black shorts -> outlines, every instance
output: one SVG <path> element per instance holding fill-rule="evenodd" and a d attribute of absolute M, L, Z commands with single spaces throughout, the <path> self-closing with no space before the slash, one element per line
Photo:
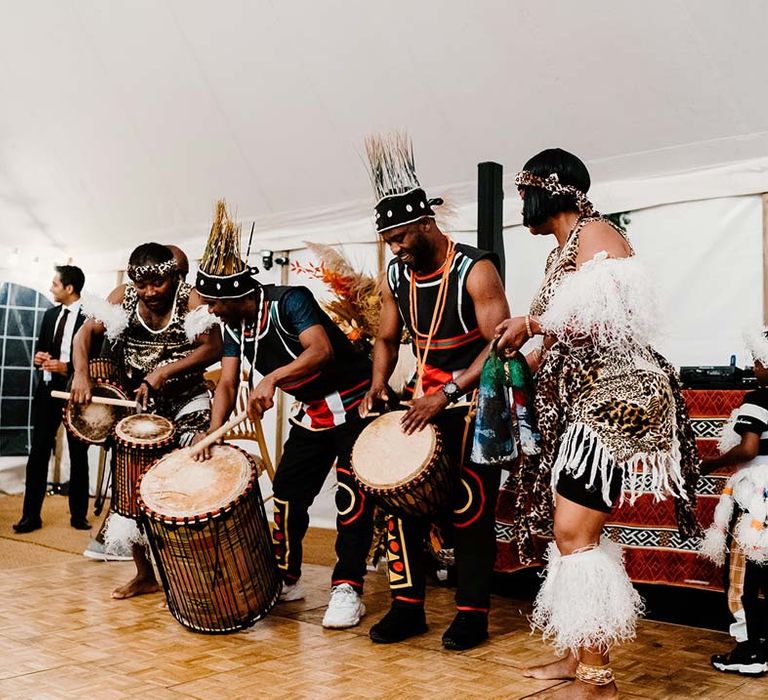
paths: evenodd
<path fill-rule="evenodd" d="M 622 493 L 623 475 L 623 470 L 619 468 L 613 468 L 610 478 L 609 497 L 612 505 L 607 504 L 603 498 L 603 481 L 600 471 L 597 471 L 594 482 L 590 487 L 588 484 L 591 470 L 588 466 L 580 477 L 574 477 L 566 468 L 560 472 L 555 489 L 559 495 L 584 507 L 609 514 Z"/>

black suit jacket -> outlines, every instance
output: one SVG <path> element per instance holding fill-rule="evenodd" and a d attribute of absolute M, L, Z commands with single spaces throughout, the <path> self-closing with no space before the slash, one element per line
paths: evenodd
<path fill-rule="evenodd" d="M 35 349 L 35 352 L 41 351 L 46 352 L 50 352 L 53 341 L 55 331 L 56 321 L 61 310 L 60 303 L 47 310 L 44 314 L 38 339 Z M 72 346 L 70 343 L 70 360 L 68 364 L 68 371 L 66 377 L 58 373 L 53 373 L 51 382 L 47 385 L 42 381 L 43 371 L 38 368 L 38 391 L 45 388 L 49 391 L 53 389 L 61 389 L 66 386 L 68 380 L 71 376 L 73 372 L 72 353 Z M 82 311 L 82 307 L 79 308 L 75 324 L 74 331 L 72 335 L 72 340 L 86 318 Z"/>

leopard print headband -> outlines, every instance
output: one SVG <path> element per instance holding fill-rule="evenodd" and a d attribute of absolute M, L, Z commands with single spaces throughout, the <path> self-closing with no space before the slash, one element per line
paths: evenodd
<path fill-rule="evenodd" d="M 517 173 L 514 182 L 517 187 L 528 186 L 541 188 L 553 195 L 569 195 L 574 197 L 580 214 L 583 216 L 591 216 L 596 215 L 596 211 L 584 192 L 572 185 L 564 185 L 559 182 L 559 177 L 557 173 L 550 174 L 547 178 L 543 178 L 534 174 L 526 170 Z"/>
<path fill-rule="evenodd" d="M 127 268 L 127 273 L 130 279 L 134 282 L 141 282 L 150 279 L 155 279 L 162 278 L 174 272 L 177 268 L 177 264 L 175 258 L 164 262 L 137 266 L 129 265 Z"/>

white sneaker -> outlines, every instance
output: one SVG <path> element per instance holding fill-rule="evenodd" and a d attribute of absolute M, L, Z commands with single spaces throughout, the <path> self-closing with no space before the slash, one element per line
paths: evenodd
<path fill-rule="evenodd" d="M 295 583 L 289 584 L 283 582 L 281 591 L 278 602 L 289 602 L 304 599 L 305 597 L 305 593 L 300 580 Z"/>
<path fill-rule="evenodd" d="M 106 553 L 104 544 L 103 544 L 92 538 L 89 543 L 88 547 L 83 552 L 83 557 L 101 561 L 131 561 L 133 557 L 131 551 L 125 548 L 117 552 Z"/>
<path fill-rule="evenodd" d="M 326 628 L 338 629 L 352 627 L 358 625 L 366 611 L 365 606 L 360 596 L 351 585 L 345 583 L 332 587 L 328 606 L 321 625 Z"/>

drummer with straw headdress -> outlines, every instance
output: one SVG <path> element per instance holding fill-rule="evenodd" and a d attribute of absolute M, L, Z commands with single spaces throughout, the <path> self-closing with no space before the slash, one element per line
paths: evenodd
<path fill-rule="evenodd" d="M 377 231 L 395 256 L 387 268 L 387 284 L 383 288 L 380 326 L 373 352 L 372 386 L 360 410 L 365 416 L 386 393 L 387 383 L 395 368 L 403 327 L 409 331 L 418 369 L 406 389 L 407 407 L 401 426 L 406 435 L 435 422 L 442 434 L 444 448 L 458 465 L 453 513 L 448 514 L 452 524 L 457 572 L 456 617 L 443 636 L 443 647 L 456 650 L 472 648 L 487 638 L 490 587 L 495 551 L 495 507 L 501 473 L 496 466 L 472 464 L 464 457 L 471 445 L 470 398 L 478 383 L 489 342 L 494 338 L 496 326 L 509 315 L 508 306 L 492 254 L 451 240 L 437 225 L 435 208 L 443 203 L 443 199 L 429 199 L 418 182 L 410 139 L 403 132 L 371 137 L 365 142 L 376 199 L 375 218 Z M 388 571 L 393 602 L 387 615 L 369 630 L 373 642 L 390 644 L 427 631 L 424 608 L 425 582 L 421 550 L 428 524 L 421 518 L 390 516 L 388 523 Z"/>
<path fill-rule="evenodd" d="M 262 285 L 240 253 L 240 227 L 231 220 L 224 202 L 220 200 L 197 275 L 196 288 L 211 311 L 224 322 L 224 353 L 221 377 L 216 389 L 208 435 L 225 423 L 234 408 L 243 371 L 250 369 L 249 415 L 256 421 L 273 406 L 275 393 L 278 388 L 297 399 L 297 410 L 274 477 L 274 550 L 283 579 L 282 602 L 304 598 L 302 582 L 302 541 L 309 524 L 308 510 L 335 462 L 338 486 L 336 494 L 337 517 L 336 564 L 332 576 L 330 601 L 323 620 L 323 627 L 342 628 L 357 625 L 365 612 L 362 596 L 367 557 L 373 530 L 373 505 L 359 489 L 349 466 L 351 448 L 364 425 L 357 409 L 370 385 L 370 361 L 364 353 L 356 350 L 346 336 L 320 307 L 308 288 L 297 286 Z"/>

